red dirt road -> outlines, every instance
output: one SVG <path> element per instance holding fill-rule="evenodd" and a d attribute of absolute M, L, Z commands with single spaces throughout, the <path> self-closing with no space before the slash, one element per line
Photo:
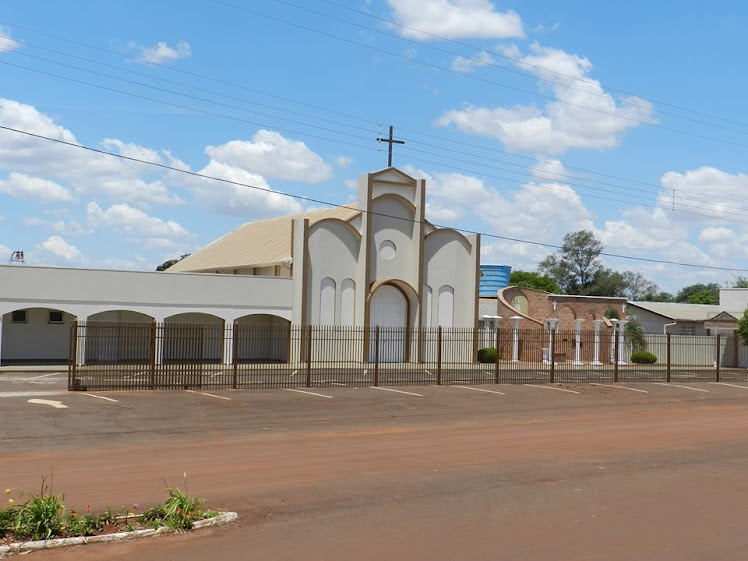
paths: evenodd
<path fill-rule="evenodd" d="M 734 401 L 633 403 L 609 404 L 604 407 L 560 408 L 539 412 L 537 420 L 489 411 L 445 423 L 430 415 L 400 425 L 347 430 L 344 422 L 314 430 L 224 435 L 219 431 L 198 440 L 182 437 L 168 443 L 101 448 L 102 443 L 44 453 L 22 453 L 0 456 L 0 480 L 31 487 L 55 464 L 55 486 L 65 491 L 70 502 L 98 506 L 153 502 L 162 490 L 161 477 L 178 484 L 186 470 L 190 493 L 209 498 L 209 506 L 239 511 L 242 521 L 230 527 L 116 545 L 91 546 L 32 554 L 38 559 L 283 560 L 387 559 L 440 560 L 743 560 L 748 558 L 748 534 L 744 529 L 748 506 L 748 399 Z"/>

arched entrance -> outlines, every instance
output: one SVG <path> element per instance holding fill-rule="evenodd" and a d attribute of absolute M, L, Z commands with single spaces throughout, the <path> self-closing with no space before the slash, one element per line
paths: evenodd
<path fill-rule="evenodd" d="M 246 316 L 237 319 L 234 326 L 235 332 L 234 337 L 236 358 L 239 363 L 258 362 L 288 362 L 291 328 L 290 321 L 281 317 L 269 314 L 254 314 Z"/>
<path fill-rule="evenodd" d="M 405 294 L 395 286 L 387 284 L 383 284 L 376 289 L 370 300 L 370 325 L 373 329 L 379 326 L 379 362 L 403 362 L 406 357 L 409 305 Z M 373 339 L 370 345 L 370 361 L 376 360 L 376 346 Z"/>

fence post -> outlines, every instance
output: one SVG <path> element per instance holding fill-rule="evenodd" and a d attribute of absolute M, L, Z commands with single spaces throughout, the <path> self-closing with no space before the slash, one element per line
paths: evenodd
<path fill-rule="evenodd" d="M 442 326 L 438 326 L 437 364 L 437 385 L 441 385 L 441 379 L 442 357 Z"/>
<path fill-rule="evenodd" d="M 721 335 L 718 331 L 716 338 L 716 362 L 715 360 L 716 366 L 716 382 L 720 382 L 720 371 L 721 339 Z"/>
<path fill-rule="evenodd" d="M 155 390 L 155 381 L 156 359 L 156 350 L 157 328 L 157 324 L 154 320 L 151 324 L 150 351 L 150 361 L 149 384 L 151 390 Z"/>
<path fill-rule="evenodd" d="M 307 332 L 307 361 L 306 384 L 307 388 L 311 387 L 311 373 L 312 351 L 312 325 L 309 324 Z"/>
<path fill-rule="evenodd" d="M 732 343 L 733 347 L 734 365 L 733 363 L 734 368 L 739 368 L 739 340 L 737 332 L 733 332 Z"/>
<path fill-rule="evenodd" d="M 71 329 L 70 354 L 68 372 L 68 391 L 72 391 L 76 388 L 77 352 L 78 326 L 78 322 L 76 319 L 72 325 Z"/>
<path fill-rule="evenodd" d="M 495 359 L 495 383 L 498 384 L 499 382 L 499 369 L 500 361 L 499 363 L 500 355 L 500 341 L 499 334 L 500 332 L 497 324 L 496 331 L 495 346 L 496 350 Z"/>
<path fill-rule="evenodd" d="M 550 334 L 550 382 L 551 384 L 555 383 L 555 329 L 551 327 Z"/>
<path fill-rule="evenodd" d="M 614 328 L 612 335 L 614 338 L 614 355 L 613 359 L 614 363 L 614 383 L 617 383 L 619 378 L 618 374 L 619 366 L 619 338 L 616 333 Z"/>
<path fill-rule="evenodd" d="M 666 380 L 669 384 L 671 381 L 671 334 L 668 332 L 666 336 L 667 362 Z"/>
<path fill-rule="evenodd" d="M 237 350 L 238 346 L 238 337 L 239 323 L 234 322 L 232 326 L 232 337 L 233 341 L 232 346 L 232 365 L 233 369 L 232 382 L 232 388 L 237 390 L 238 384 L 238 354 Z"/>
<path fill-rule="evenodd" d="M 374 377 L 374 386 L 377 387 L 379 379 L 379 364 L 380 342 L 380 327 L 378 324 L 375 328 L 375 354 Z"/>

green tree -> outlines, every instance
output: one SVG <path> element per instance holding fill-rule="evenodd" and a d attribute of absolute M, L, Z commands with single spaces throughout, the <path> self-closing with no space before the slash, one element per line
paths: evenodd
<path fill-rule="evenodd" d="M 715 295 L 712 291 L 706 290 L 702 290 L 692 294 L 686 298 L 686 302 L 692 304 L 719 304 L 719 298 L 718 294 Z"/>
<path fill-rule="evenodd" d="M 748 288 L 748 277 L 742 276 L 738 276 L 733 285 L 734 288 Z"/>
<path fill-rule="evenodd" d="M 543 276 L 536 272 L 531 272 L 518 270 L 511 272 L 509 285 L 513 286 L 517 286 L 540 290 L 551 293 L 560 294 L 562 291 L 554 279 L 548 276 Z"/>
<path fill-rule="evenodd" d="M 642 296 L 641 300 L 651 302 L 674 302 L 675 298 L 672 294 L 664 291 L 663 291 L 646 294 Z"/>
<path fill-rule="evenodd" d="M 635 318 L 631 318 L 626 324 L 624 330 L 624 338 L 632 347 L 632 352 L 645 351 L 647 350 L 647 343 L 642 326 L 637 322 Z"/>
<path fill-rule="evenodd" d="M 681 288 L 675 297 L 675 301 L 679 302 L 709 304 L 719 304 L 719 285 L 715 283 L 706 284 L 698 283 Z"/>
<path fill-rule="evenodd" d="M 178 259 L 171 259 L 166 261 L 160 265 L 156 267 L 156 271 L 164 271 L 178 262 L 184 259 L 190 255 L 189 253 L 181 255 Z"/>
<path fill-rule="evenodd" d="M 632 271 L 625 271 L 622 275 L 626 284 L 625 295 L 630 300 L 639 300 L 650 294 L 655 294 L 659 290 L 657 285 L 653 282 L 649 280 L 641 273 L 636 273 Z"/>
<path fill-rule="evenodd" d="M 737 333 L 741 340 L 744 345 L 748 345 L 748 307 L 741 317 L 738 322 L 738 326 Z"/>
<path fill-rule="evenodd" d="M 565 235 L 562 247 L 557 253 L 547 256 L 539 265 L 539 273 L 547 275 L 554 279 L 561 288 L 568 294 L 579 294 L 593 284 L 595 275 L 602 265 L 599 257 L 603 249 L 602 243 L 596 239 L 591 231 L 581 230 Z"/>
<path fill-rule="evenodd" d="M 591 285 L 581 290 L 578 294 L 590 296 L 598 296 L 621 297 L 626 296 L 627 284 L 623 274 L 601 266 L 596 272 L 593 278 Z"/>

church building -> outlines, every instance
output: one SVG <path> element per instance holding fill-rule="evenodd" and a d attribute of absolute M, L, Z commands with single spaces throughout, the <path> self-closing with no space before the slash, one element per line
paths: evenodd
<path fill-rule="evenodd" d="M 65 359 L 71 330 L 63 327 L 75 321 L 118 321 L 185 322 L 213 324 L 217 327 L 232 325 L 304 325 L 399 328 L 476 327 L 478 319 L 480 237 L 433 226 L 425 217 L 426 181 L 413 178 L 392 167 L 359 177 L 358 204 L 309 211 L 295 215 L 247 223 L 172 266 L 166 273 L 114 271 L 8 266 L 0 266 L 0 317 L 0 360 L 3 364 L 42 360 L 51 361 Z M 232 351 L 230 339 L 215 348 L 215 359 L 228 362 Z M 416 360 L 421 348 L 415 343 L 411 352 L 408 346 L 396 360 Z M 52 353 L 37 350 L 42 348 L 57 349 Z"/>

